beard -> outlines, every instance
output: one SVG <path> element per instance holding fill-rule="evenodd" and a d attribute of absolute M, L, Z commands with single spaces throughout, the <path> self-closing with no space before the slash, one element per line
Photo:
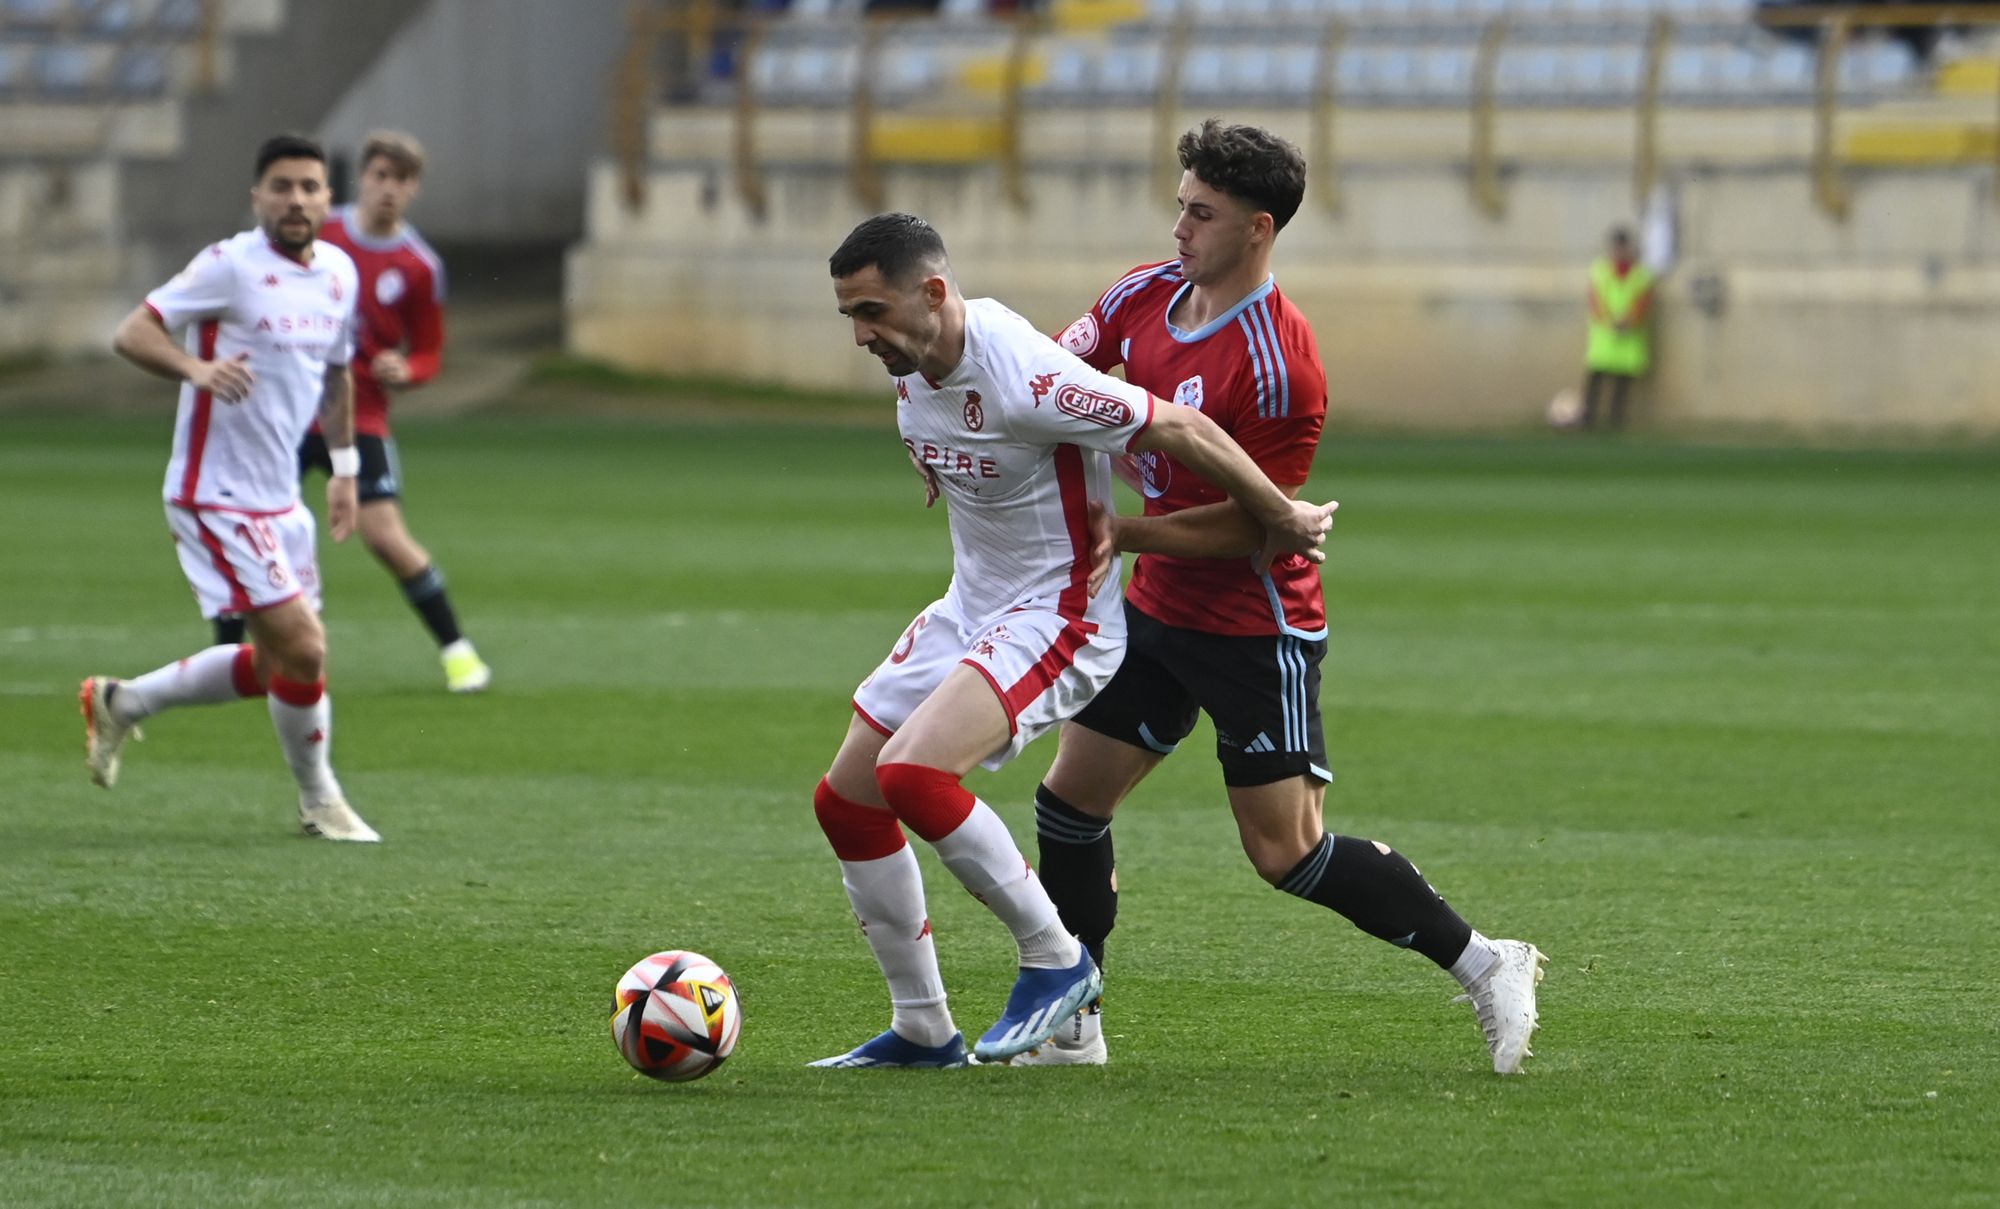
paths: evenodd
<path fill-rule="evenodd" d="M 308 216 L 287 214 L 274 222 L 266 229 L 267 237 L 275 244 L 289 251 L 301 251 L 311 246 L 316 238 L 319 225 Z"/>

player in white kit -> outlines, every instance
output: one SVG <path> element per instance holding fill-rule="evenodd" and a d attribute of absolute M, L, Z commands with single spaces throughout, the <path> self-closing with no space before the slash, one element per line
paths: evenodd
<path fill-rule="evenodd" d="M 1020 971 L 1001 1018 L 972 1047 L 978 1061 L 1000 1061 L 1042 1044 L 1100 985 L 1095 963 L 1070 934 L 1000 818 L 960 783 L 975 764 L 998 769 L 1035 737 L 1073 715 L 1110 679 L 1124 653 L 1125 625 L 1118 577 L 1108 575 L 1094 591 L 1090 510 L 1111 499 L 1109 454 L 1164 449 L 1225 489 L 1267 528 L 1263 560 L 1294 551 L 1318 560 L 1333 508 L 1290 499 L 1207 417 L 1094 370 L 995 300 L 962 298 L 936 231 L 914 215 L 887 213 L 858 225 L 829 261 L 840 311 L 896 381 L 899 430 L 934 499 L 948 499 L 954 574 L 946 595 L 920 612 L 856 694 L 848 734 L 813 799 L 817 818 L 840 862 L 849 901 L 891 989 L 892 1027 L 853 1050 L 813 1064 L 831 1067 L 952 1067 L 968 1065 L 967 1048 L 947 1008 L 916 858 L 901 832 L 905 825 L 931 844 L 944 865 L 1010 929 L 1018 946 Z"/>
<path fill-rule="evenodd" d="M 297 446 L 317 415 L 328 438 L 334 470 L 327 487 L 329 529 L 337 542 L 352 532 L 358 514 L 350 362 L 359 274 L 348 254 L 315 238 L 329 206 L 324 152 L 311 140 L 283 134 L 266 141 L 257 154 L 251 199 L 258 226 L 200 251 L 182 273 L 153 292 L 118 325 L 114 349 L 141 368 L 182 383 L 165 493 L 167 519 L 181 565 L 205 617 L 228 613 L 246 616 L 252 643 L 211 647 L 129 681 L 94 675 L 80 685 L 88 768 L 95 782 L 108 788 L 117 780 L 122 746 L 144 718 L 168 708 L 267 696 L 269 714 L 300 792 L 299 819 L 307 835 L 372 843 L 381 837 L 350 808 L 330 766 L 331 711 L 324 680 L 325 647 L 313 518 L 299 500 Z M 184 348 L 170 333 L 185 328 Z"/>

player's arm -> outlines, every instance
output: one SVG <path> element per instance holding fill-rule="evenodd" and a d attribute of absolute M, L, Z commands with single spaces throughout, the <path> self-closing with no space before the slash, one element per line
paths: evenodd
<path fill-rule="evenodd" d="M 407 351 L 392 349 L 378 353 L 371 363 L 371 369 L 376 380 L 386 386 L 411 387 L 421 385 L 434 378 L 441 368 L 444 339 L 443 308 L 431 291 L 416 290 L 407 295 L 404 317 Z"/>
<path fill-rule="evenodd" d="M 188 382 L 231 404 L 246 397 L 254 380 L 247 351 L 222 361 L 204 360 L 187 352 L 173 339 L 159 315 L 148 305 L 142 304 L 134 308 L 116 327 L 111 345 L 116 353 L 140 368 L 166 379 Z"/>
<path fill-rule="evenodd" d="M 1261 528 L 1261 540 L 1255 544 L 1257 569 L 1264 572 L 1275 558 L 1287 553 L 1301 553 L 1316 563 L 1325 560 L 1320 545 L 1330 527 L 1335 504 L 1315 504 L 1297 500 L 1276 485 L 1224 431 L 1199 410 L 1155 398 L 1150 423 L 1131 441 L 1133 451 L 1164 451 L 1224 491 Z"/>
<path fill-rule="evenodd" d="M 327 483 L 328 529 L 335 542 L 343 541 L 353 532 L 358 514 L 358 495 L 359 451 L 355 448 L 354 411 L 352 377 L 345 359 L 327 365 L 318 418 L 328 449 L 332 473 Z"/>
<path fill-rule="evenodd" d="M 1256 554 L 1265 540 L 1265 529 L 1239 502 L 1229 499 L 1154 516 L 1107 515 L 1108 537 L 1118 551 L 1158 554 L 1181 558 L 1233 558 Z M 1304 484 L 1276 485 L 1287 496 L 1296 500 Z"/>

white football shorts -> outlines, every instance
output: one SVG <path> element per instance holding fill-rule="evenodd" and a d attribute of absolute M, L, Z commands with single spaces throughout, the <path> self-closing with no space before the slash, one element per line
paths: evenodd
<path fill-rule="evenodd" d="M 322 604 L 316 556 L 316 526 L 312 513 L 297 501 L 287 511 L 271 514 L 209 508 L 191 509 L 168 504 L 166 513 L 179 561 L 204 617 L 255 612 L 304 595 L 316 612 Z"/>
<path fill-rule="evenodd" d="M 1016 757 L 1032 740 L 1079 712 L 1112 678 L 1124 656 L 1126 641 L 1123 624 L 1102 629 L 1046 609 L 1016 609 L 979 627 L 965 623 L 947 597 L 931 604 L 910 623 L 888 656 L 857 689 L 852 704 L 860 718 L 885 735 L 893 734 L 961 662 L 983 674 L 1005 706 L 1012 732 L 1010 740 L 980 763 L 995 771 Z"/>

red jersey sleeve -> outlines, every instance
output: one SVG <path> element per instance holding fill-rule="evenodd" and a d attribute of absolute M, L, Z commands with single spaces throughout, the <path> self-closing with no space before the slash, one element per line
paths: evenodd
<path fill-rule="evenodd" d="M 413 284 L 405 293 L 402 306 L 407 350 L 406 357 L 410 372 L 409 385 L 419 385 L 433 378 L 441 369 L 444 338 L 444 325 L 441 282 L 433 280 Z"/>

